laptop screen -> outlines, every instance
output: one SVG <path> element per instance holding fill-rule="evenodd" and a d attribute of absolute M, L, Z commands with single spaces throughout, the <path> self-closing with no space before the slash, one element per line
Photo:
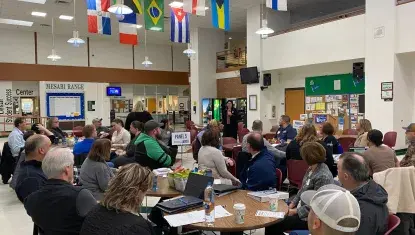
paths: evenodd
<path fill-rule="evenodd" d="M 361 153 L 365 152 L 366 148 L 365 150 L 365 147 L 350 147 L 349 150 L 349 152 L 354 152 Z"/>
<path fill-rule="evenodd" d="M 203 199 L 204 195 L 204 191 L 208 184 L 209 183 L 213 184 L 214 178 L 203 175 L 195 174 L 190 172 L 187 182 L 184 193 L 185 196 L 191 196 Z"/>

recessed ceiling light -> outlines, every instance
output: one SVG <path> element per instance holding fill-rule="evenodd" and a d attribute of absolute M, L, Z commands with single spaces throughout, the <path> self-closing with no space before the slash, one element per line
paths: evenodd
<path fill-rule="evenodd" d="M 73 20 L 73 16 L 61 15 L 60 14 L 59 19 L 64 20 L 68 20 L 69 21 Z"/>
<path fill-rule="evenodd" d="M 30 14 L 33 16 L 42 17 L 46 17 L 47 13 L 43 12 L 35 12 L 35 11 Z"/>
<path fill-rule="evenodd" d="M 33 3 L 41 4 L 45 4 L 46 0 L 17 0 L 19 1 Z"/>
<path fill-rule="evenodd" d="M 174 1 L 169 4 L 169 6 L 173 8 L 179 8 L 183 7 L 183 2 Z"/>
<path fill-rule="evenodd" d="M 143 25 L 136 25 L 136 28 L 139 29 L 143 27 Z"/>
<path fill-rule="evenodd" d="M 33 24 L 33 22 L 17 20 L 9 19 L 0 18 L 0 24 L 6 24 L 13 25 L 26 26 L 31 27 Z"/>

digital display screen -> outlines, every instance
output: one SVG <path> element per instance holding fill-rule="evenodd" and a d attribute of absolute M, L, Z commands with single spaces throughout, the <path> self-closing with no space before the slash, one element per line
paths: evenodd
<path fill-rule="evenodd" d="M 122 95 L 121 88 L 122 87 L 107 87 L 107 96 L 120 96 Z"/>

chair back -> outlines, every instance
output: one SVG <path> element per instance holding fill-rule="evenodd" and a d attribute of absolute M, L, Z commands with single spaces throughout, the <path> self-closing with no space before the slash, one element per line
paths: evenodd
<path fill-rule="evenodd" d="M 190 120 L 187 120 L 185 124 L 186 130 L 191 130 L 192 125 L 194 125 L 194 122 Z"/>
<path fill-rule="evenodd" d="M 348 152 L 350 147 L 352 147 L 354 144 L 356 140 L 356 138 L 352 137 L 340 137 L 338 140 L 339 143 L 342 147 L 344 152 Z"/>
<path fill-rule="evenodd" d="M 242 122 L 238 122 L 238 133 L 240 130 L 241 132 L 244 127 L 244 123 Z"/>
<path fill-rule="evenodd" d="M 245 128 L 244 128 L 239 132 L 238 133 L 239 142 L 242 143 L 243 141 L 243 139 L 245 135 L 249 134 L 249 130 Z"/>
<path fill-rule="evenodd" d="M 88 154 L 89 153 L 81 153 L 83 154 L 75 155 L 74 156 L 74 166 L 76 166 L 81 167 L 86 158 L 87 158 Z"/>
<path fill-rule="evenodd" d="M 358 135 L 358 134 L 357 130 L 353 129 L 344 129 L 342 134 L 345 135 Z"/>
<path fill-rule="evenodd" d="M 232 144 L 237 143 L 237 140 L 232 137 L 223 137 L 223 145 L 228 144 Z"/>
<path fill-rule="evenodd" d="M 277 168 L 276 169 L 276 173 L 278 185 L 277 186 L 277 190 L 280 191 L 281 191 L 282 181 L 283 175 L 281 170 Z"/>
<path fill-rule="evenodd" d="M 77 126 L 75 127 L 74 127 L 72 131 L 74 136 L 78 137 L 79 138 L 83 136 L 82 129 L 83 131 L 83 127 L 81 126 Z"/>
<path fill-rule="evenodd" d="M 263 137 L 267 140 L 273 139 L 275 137 L 275 133 L 266 133 L 268 134 L 264 134 Z"/>
<path fill-rule="evenodd" d="M 302 181 L 306 172 L 309 167 L 307 163 L 303 160 L 288 160 L 287 163 L 288 175 L 288 179 L 291 185 L 292 185 L 298 188 L 301 188 L 302 184 Z"/>
<path fill-rule="evenodd" d="M 198 162 L 198 153 L 201 147 L 201 145 L 198 139 L 196 138 L 192 143 L 192 149 L 193 157 L 196 162 Z"/>
<path fill-rule="evenodd" d="M 190 129 L 191 142 L 192 142 L 196 139 L 198 132 L 196 129 Z"/>
<path fill-rule="evenodd" d="M 393 132 L 387 132 L 384 136 L 384 141 L 383 139 L 384 144 L 390 147 L 391 148 L 395 147 L 396 143 L 397 136 L 397 132 L 391 131 Z"/>
<path fill-rule="evenodd" d="M 390 216 L 389 214 L 388 221 L 388 229 L 386 233 L 385 234 L 385 235 L 389 235 L 400 223 L 400 218 L 398 216 L 391 214 Z"/>

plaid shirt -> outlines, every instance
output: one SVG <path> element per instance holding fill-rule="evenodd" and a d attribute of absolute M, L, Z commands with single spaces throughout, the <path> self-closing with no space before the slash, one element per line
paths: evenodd
<path fill-rule="evenodd" d="M 309 168 L 304 176 L 301 189 L 300 189 L 295 197 L 292 201 L 297 207 L 297 213 L 300 219 L 306 220 L 309 212 L 309 207 L 302 202 L 300 204 L 300 197 L 303 192 L 310 190 L 317 190 L 321 187 L 325 185 L 334 183 L 332 174 L 329 169 L 325 163 L 320 163 L 314 171 L 311 171 L 311 168 Z"/>
<path fill-rule="evenodd" d="M 75 166 L 73 166 L 73 174 L 74 178 L 73 183 L 75 185 L 80 185 L 79 179 L 81 171 L 81 167 Z"/>

